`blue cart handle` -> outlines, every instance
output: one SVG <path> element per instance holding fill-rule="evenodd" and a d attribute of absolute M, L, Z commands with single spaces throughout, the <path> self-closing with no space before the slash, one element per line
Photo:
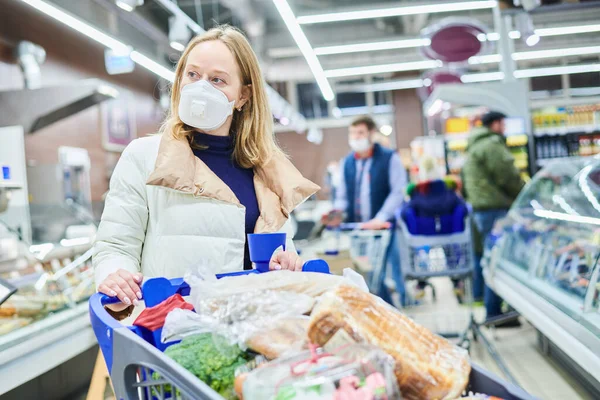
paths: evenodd
<path fill-rule="evenodd" d="M 95 293 L 90 297 L 89 304 L 89 309 L 91 324 L 101 349 L 110 372 L 112 365 L 113 330 L 118 329 L 124 329 L 135 330 L 135 327 L 123 326 L 109 314 L 105 307 L 107 305 L 121 303 L 117 297 L 111 297 L 101 293 Z M 153 307 L 175 294 L 186 296 L 190 294 L 190 286 L 181 278 L 169 279 L 160 277 L 147 279 L 142 285 L 141 290 L 146 307 Z M 329 273 L 329 268 L 327 263 L 323 260 L 310 260 L 303 265 L 303 272 L 310 272 Z M 219 278 L 260 273 L 255 270 L 223 274 L 218 274 L 216 278 Z"/>

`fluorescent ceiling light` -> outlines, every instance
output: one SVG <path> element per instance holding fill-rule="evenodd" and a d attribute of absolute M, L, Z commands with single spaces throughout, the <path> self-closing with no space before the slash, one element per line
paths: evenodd
<path fill-rule="evenodd" d="M 487 73 L 482 73 L 466 74 L 460 77 L 463 83 L 471 83 L 482 82 L 502 80 L 504 78 L 504 74 L 501 72 L 491 72 Z"/>
<path fill-rule="evenodd" d="M 374 92 L 385 91 L 400 90 L 423 87 L 424 84 L 422 79 L 406 79 L 404 80 L 398 80 L 367 84 L 354 84 L 340 85 L 336 86 L 336 91 L 341 93 L 346 92 Z"/>
<path fill-rule="evenodd" d="M 424 60 L 426 61 L 421 61 L 400 63 L 377 65 L 358 67 L 353 67 L 337 69 L 325 71 L 325 75 L 329 78 L 373 74 L 419 70 L 430 69 L 442 66 L 442 62 L 438 60 Z"/>
<path fill-rule="evenodd" d="M 533 69 L 517 70 L 514 74 L 516 78 L 526 78 L 547 76 L 562 75 L 575 74 L 579 73 L 600 72 L 600 64 L 585 64 L 583 65 L 574 65 L 554 67 L 534 68 Z"/>
<path fill-rule="evenodd" d="M 600 24 L 592 24 L 590 25 L 568 26 L 563 27 L 541 28 L 535 29 L 535 33 L 542 37 L 551 36 L 563 35 L 576 34 L 587 33 L 600 32 Z"/>
<path fill-rule="evenodd" d="M 122 9 L 128 12 L 132 12 L 134 10 L 134 6 L 131 5 L 124 1 L 117 0 L 116 3 L 117 6 Z"/>
<path fill-rule="evenodd" d="M 170 41 L 170 47 L 171 47 L 176 50 L 182 52 L 184 49 L 185 51 L 185 45 L 176 41 L 172 41 L 171 43 Z"/>
<path fill-rule="evenodd" d="M 167 68 L 146 56 L 142 54 L 137 51 L 132 51 L 130 55 L 131 59 L 138 64 L 159 76 L 169 81 L 169 82 L 173 82 L 175 77 L 175 72 Z"/>
<path fill-rule="evenodd" d="M 301 16 L 297 19 L 298 23 L 303 24 L 310 24 L 332 22 L 367 19 L 423 14 L 440 13 L 462 11 L 484 9 L 489 9 L 496 6 L 497 1 L 477 0 L 479 1 L 446 2 L 434 4 L 397 7 L 377 9 L 371 9 L 313 15 Z"/>
<path fill-rule="evenodd" d="M 549 58 L 556 58 L 574 56 L 597 54 L 600 54 L 600 46 L 589 46 L 585 47 L 567 48 L 529 51 L 514 53 L 512 55 L 513 60 L 517 61 L 534 60 Z M 500 63 L 502 58 L 500 54 L 491 54 L 493 55 L 476 56 L 469 58 L 469 64 L 473 65 L 493 63 Z"/>
<path fill-rule="evenodd" d="M 521 52 L 515 53 L 511 57 L 516 61 L 529 60 L 533 60 L 547 58 L 562 57 L 582 55 L 596 54 L 600 53 L 600 46 L 590 46 L 586 47 L 566 48 L 558 49 L 542 50 Z"/>
<path fill-rule="evenodd" d="M 297 21 L 294 14 L 286 0 L 272 0 L 292 36 L 305 58 L 313 74 L 325 100 L 330 101 L 334 99 L 334 94 L 321 65 L 309 42 Z"/>
<path fill-rule="evenodd" d="M 128 51 L 128 46 L 93 27 L 70 14 L 42 0 L 20 0 L 23 2 L 31 6 L 47 15 L 77 31 L 99 43 L 113 50 L 123 52 Z"/>
<path fill-rule="evenodd" d="M 539 43 L 540 39 L 540 36 L 534 33 L 533 33 L 526 38 L 525 43 L 528 45 L 526 46 L 532 47 Z"/>
<path fill-rule="evenodd" d="M 430 39 L 423 39 L 420 38 L 416 39 L 411 39 L 364 43 L 360 43 L 345 45 L 330 46 L 315 48 L 314 51 L 316 55 L 326 55 L 341 54 L 359 52 L 375 51 L 419 47 L 430 45 L 431 41 Z"/>
<path fill-rule="evenodd" d="M 131 47 L 107 35 L 81 20 L 42 0 L 20 0 L 49 16 L 59 21 L 101 44 L 118 52 L 127 52 L 134 62 L 163 78 L 173 82 L 174 78 L 174 72 L 136 51 L 132 51 Z"/>

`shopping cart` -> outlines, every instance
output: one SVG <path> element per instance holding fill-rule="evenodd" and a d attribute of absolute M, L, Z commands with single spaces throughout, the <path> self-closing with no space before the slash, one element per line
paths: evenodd
<path fill-rule="evenodd" d="M 183 399 L 196 400 L 223 400 L 223 398 L 191 373 L 162 353 L 167 346 L 160 342 L 162 328 L 152 332 L 140 327 L 122 325 L 107 312 L 103 306 L 120 302 L 117 298 L 107 296 L 97 292 L 90 298 L 89 305 L 91 323 L 106 363 L 117 399 L 130 400 L 137 399 L 148 400 Z M 190 286 L 182 279 L 151 278 L 143 283 L 142 292 L 146 307 L 153 307 L 176 293 L 185 296 L 190 295 Z M 304 263 L 303 272 L 313 272 L 328 273 L 328 265 L 322 260 L 313 260 Z M 219 278 L 260 273 L 254 270 L 217 275 Z"/>
<path fill-rule="evenodd" d="M 327 234 L 330 236 L 325 238 L 326 246 L 325 255 L 334 257 L 340 254 L 341 251 L 346 250 L 350 251 L 350 256 L 357 270 L 365 277 L 368 286 L 371 292 L 377 293 L 381 280 L 386 278 L 381 276 L 386 272 L 385 266 L 387 252 L 391 239 L 391 230 L 387 229 L 374 231 L 361 229 L 361 224 L 357 223 L 343 223 L 336 227 L 327 228 Z"/>
<path fill-rule="evenodd" d="M 504 375 L 513 383 L 518 384 L 512 375 L 490 341 L 483 335 L 474 315 L 472 284 L 475 258 L 472 241 L 470 208 L 465 205 L 459 205 L 451 214 L 435 217 L 420 217 L 409 207 L 399 210 L 397 214 L 398 237 L 402 269 L 405 281 L 426 281 L 432 278 L 445 277 L 449 278 L 454 282 L 462 282 L 464 292 L 462 302 L 467 309 L 466 320 L 463 308 L 459 307 L 456 312 L 444 310 L 443 314 L 429 315 L 418 312 L 418 306 L 413 310 L 407 310 L 407 314 L 439 335 L 449 339 L 457 339 L 458 345 L 470 351 L 471 341 L 481 339 L 488 352 Z M 462 329 L 456 331 L 448 330 L 447 326 L 456 326 L 457 320 L 464 323 Z M 445 326 L 441 330 L 435 328 L 441 325 Z M 426 234 L 411 234 L 416 231 Z"/>
<path fill-rule="evenodd" d="M 136 327 L 122 325 L 109 315 L 103 306 L 119 302 L 116 298 L 97 293 L 90 298 L 90 314 L 92 326 L 105 359 L 117 399 L 122 400 L 168 400 L 223 400 L 223 398 L 195 376 L 164 354 L 157 346 L 160 342 L 160 332 L 150 335 Z M 506 382 L 476 365 L 472 365 L 469 384 L 466 392 L 484 393 L 507 400 L 536 400 L 518 387 Z M 141 288 L 147 306 L 154 306 L 177 292 L 183 296 L 189 295 L 190 288 L 181 278 L 177 279 L 154 278 L 146 281 Z M 324 272 L 326 264 L 319 260 L 305 264 L 304 271 Z M 232 274 L 219 275 L 218 277 L 256 273 L 256 271 L 246 271 Z"/>

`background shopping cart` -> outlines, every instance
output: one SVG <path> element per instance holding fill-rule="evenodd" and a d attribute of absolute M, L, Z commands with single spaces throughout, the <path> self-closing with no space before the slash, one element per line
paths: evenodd
<path fill-rule="evenodd" d="M 374 231 L 361 229 L 361 224 L 357 223 L 343 223 L 337 227 L 327 228 L 324 240 L 326 245 L 325 254 L 327 256 L 334 257 L 339 255 L 344 251 L 349 251 L 353 263 L 356 270 L 364 276 L 371 293 L 377 293 L 379 289 L 379 284 L 384 277 L 381 276 L 386 272 L 385 265 L 387 261 L 387 252 L 390 244 L 391 236 L 391 229 Z"/>

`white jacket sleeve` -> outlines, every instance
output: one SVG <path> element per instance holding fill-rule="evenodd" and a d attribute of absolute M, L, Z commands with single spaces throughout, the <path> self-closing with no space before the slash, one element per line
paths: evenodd
<path fill-rule="evenodd" d="M 136 143 L 135 141 L 126 148 L 117 164 L 110 181 L 110 189 L 105 202 L 105 206 L 96 237 L 93 256 L 93 266 L 95 270 L 96 288 L 110 274 L 119 269 L 124 269 L 134 272 L 139 272 L 141 256 L 148 220 L 148 211 L 146 189 L 146 179 L 144 171 L 143 160 L 140 154 L 136 154 Z"/>
<path fill-rule="evenodd" d="M 293 240 L 293 238 L 295 234 L 294 227 L 290 219 L 288 219 L 282 227 L 279 232 L 284 233 L 286 233 L 286 251 L 296 252 L 296 249 Z"/>

